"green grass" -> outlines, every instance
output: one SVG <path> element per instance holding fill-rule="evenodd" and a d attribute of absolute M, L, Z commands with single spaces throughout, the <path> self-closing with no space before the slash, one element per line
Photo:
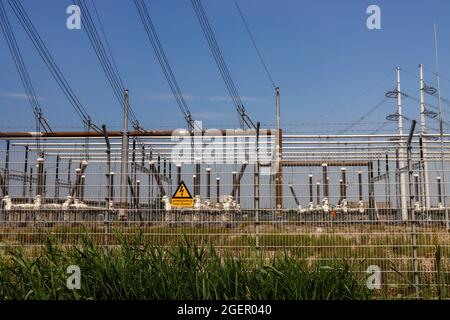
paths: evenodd
<path fill-rule="evenodd" d="M 358 282 L 349 265 L 343 261 L 336 260 L 323 265 L 309 265 L 305 260 L 286 253 L 280 252 L 268 259 L 256 254 L 251 260 L 231 255 L 206 246 L 198 247 L 187 242 L 177 247 L 160 248 L 146 243 L 139 234 L 130 239 L 121 241 L 120 245 L 107 251 L 87 236 L 83 236 L 77 246 L 63 247 L 47 236 L 44 248 L 29 250 L 22 248 L 8 248 L 0 258 L 0 298 L 5 299 L 368 299 L 372 297 L 372 292 Z M 66 286 L 66 268 L 70 265 L 78 265 L 81 270 L 81 290 L 69 290 Z"/>

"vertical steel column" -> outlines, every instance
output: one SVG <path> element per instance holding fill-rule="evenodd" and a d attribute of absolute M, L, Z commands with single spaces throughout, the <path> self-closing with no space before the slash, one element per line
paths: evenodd
<path fill-rule="evenodd" d="M 217 177 L 216 180 L 216 201 L 219 205 L 220 201 L 220 177 Z"/>
<path fill-rule="evenodd" d="M 343 199 L 347 199 L 347 185 L 346 172 L 346 168 L 341 168 L 341 177 L 342 181 L 343 195 Z"/>
<path fill-rule="evenodd" d="M 438 199 L 438 206 L 441 206 L 442 204 L 442 191 L 441 186 L 442 188 L 441 183 L 441 177 L 438 177 L 436 178 L 437 180 Z"/>
<path fill-rule="evenodd" d="M 427 149 L 426 142 L 423 140 L 421 150 L 421 157 L 422 161 L 424 190 L 425 208 L 427 211 L 430 207 L 430 200 L 429 181 L 429 177 L 427 155 Z M 423 72 L 423 66 L 421 63 L 419 66 L 419 74 L 420 106 L 420 135 L 422 139 L 427 132 L 426 126 L 426 122 L 424 94 L 425 86 Z"/>
<path fill-rule="evenodd" d="M 320 206 L 321 202 L 320 197 L 320 182 L 317 182 L 316 185 L 316 196 L 317 206 Z"/>
<path fill-rule="evenodd" d="M 26 198 L 27 181 L 28 177 L 28 163 L 29 145 L 25 146 L 25 157 L 24 166 L 23 183 L 23 187 L 22 194 L 23 198 Z"/>
<path fill-rule="evenodd" d="M 200 159 L 197 159 L 196 162 L 196 186 L 195 184 L 196 191 L 196 195 L 201 196 L 201 164 Z"/>
<path fill-rule="evenodd" d="M 259 140 L 260 122 L 257 122 L 256 131 L 256 143 L 255 147 L 256 159 L 254 167 L 254 200 L 255 218 L 256 248 L 259 249 L 259 231 L 260 225 L 259 218 L 260 196 L 260 174 L 259 169 L 260 171 L 259 156 Z"/>
<path fill-rule="evenodd" d="M 82 176 L 81 174 L 80 190 L 80 201 L 84 202 L 85 188 L 85 175 L 83 174 Z"/>
<path fill-rule="evenodd" d="M 369 212 L 369 219 L 373 221 L 376 220 L 376 207 L 374 189 L 374 178 L 373 167 L 373 163 L 371 160 L 368 165 L 368 182 Z"/>
<path fill-rule="evenodd" d="M 313 175 L 308 175 L 309 185 L 309 200 L 310 204 L 313 204 Z"/>
<path fill-rule="evenodd" d="M 276 122 L 277 126 L 276 137 L 275 154 L 276 158 L 275 165 L 275 193 L 276 209 L 279 210 L 283 209 L 283 198 L 282 164 L 281 165 L 282 159 L 282 131 L 280 123 L 280 91 L 279 87 L 276 87 Z"/>
<path fill-rule="evenodd" d="M 416 297 L 419 298 L 419 277 L 418 270 L 417 247 L 417 243 L 416 220 L 414 206 L 414 196 L 412 188 L 412 176 L 413 172 L 412 157 L 412 148 L 411 143 L 413 136 L 416 124 L 416 120 L 412 120 L 408 138 L 407 143 L 407 163 L 409 186 L 409 201 L 410 213 L 412 232 L 412 259 L 413 267 L 414 283 L 416 291 Z"/>
<path fill-rule="evenodd" d="M 207 184 L 206 196 L 206 200 L 211 201 L 211 168 L 206 168 Z"/>
<path fill-rule="evenodd" d="M 414 191 L 415 199 L 416 203 L 420 202 L 419 193 L 419 176 L 418 174 L 414 174 Z"/>
<path fill-rule="evenodd" d="M 71 173 L 72 159 L 69 159 L 68 162 L 68 166 L 67 181 L 69 189 L 71 188 Z"/>
<path fill-rule="evenodd" d="M 233 171 L 232 174 L 232 190 L 236 190 L 235 189 L 237 186 L 236 175 L 237 177 L 237 172 Z"/>
<path fill-rule="evenodd" d="M 405 148 L 403 136 L 403 125 L 402 102 L 402 95 L 400 79 L 400 69 L 401 68 L 397 67 L 397 89 L 396 87 L 397 95 L 397 104 L 398 124 L 399 146 L 399 150 L 400 182 L 400 200 L 401 206 L 402 220 L 408 220 L 407 200 L 406 191 L 405 165 Z"/>
<path fill-rule="evenodd" d="M 80 199 L 80 194 L 81 188 L 80 190 L 81 178 L 81 168 L 76 168 L 75 172 L 76 172 L 75 188 L 75 197 L 76 199 Z"/>
<path fill-rule="evenodd" d="M 59 198 L 59 188 L 60 190 L 59 181 L 59 169 L 60 157 L 61 156 L 57 155 L 56 160 L 55 177 L 55 185 L 54 189 L 55 195 L 55 200 L 58 200 Z"/>
<path fill-rule="evenodd" d="M 6 151 L 5 160 L 4 177 L 3 179 L 5 194 L 9 195 L 9 171 L 10 153 L 10 140 L 7 140 L 6 143 Z"/>
<path fill-rule="evenodd" d="M 385 163 L 386 185 L 386 194 L 387 204 L 390 209 L 391 207 L 391 196 L 390 181 L 389 162 L 389 157 L 387 153 L 386 152 L 385 159 Z"/>
<path fill-rule="evenodd" d="M 327 164 L 325 163 L 322 164 L 323 183 L 323 189 L 324 199 L 328 199 L 329 193 L 328 193 L 329 191 L 327 171 Z"/>
<path fill-rule="evenodd" d="M 29 192 L 30 200 L 31 200 L 33 192 L 33 168 L 34 167 L 30 166 L 29 183 L 29 190 L 28 188 Z"/>
<path fill-rule="evenodd" d="M 137 176 L 136 178 L 137 171 L 136 164 L 136 138 L 133 138 L 132 147 L 132 154 L 131 171 L 132 177 L 131 181 L 132 181 L 131 187 L 134 188 L 135 188 Z"/>
<path fill-rule="evenodd" d="M 37 160 L 37 185 L 36 196 L 43 196 L 43 192 L 44 176 L 43 178 L 44 170 L 44 159 L 40 157 Z"/>
<path fill-rule="evenodd" d="M 47 193 L 47 170 L 44 170 L 43 188 L 43 196 L 45 197 Z"/>
<path fill-rule="evenodd" d="M 193 178 L 194 192 L 194 197 L 198 195 L 197 190 L 197 186 L 196 188 L 197 184 L 197 177 L 195 174 L 191 177 Z"/>
<path fill-rule="evenodd" d="M 358 171 L 358 185 L 359 197 L 359 201 L 363 201 L 363 193 L 362 176 L 362 172 L 360 171 Z"/>
<path fill-rule="evenodd" d="M 176 164 L 177 178 L 177 185 L 180 185 L 181 181 L 181 164 Z"/>
<path fill-rule="evenodd" d="M 128 203 L 128 187 L 127 183 L 128 173 L 128 162 L 129 148 L 128 125 L 129 108 L 128 97 L 128 90 L 124 90 L 124 116 L 123 123 L 121 159 L 121 168 L 120 191 L 120 199 L 119 220 L 127 220 L 128 212 L 127 213 Z"/>

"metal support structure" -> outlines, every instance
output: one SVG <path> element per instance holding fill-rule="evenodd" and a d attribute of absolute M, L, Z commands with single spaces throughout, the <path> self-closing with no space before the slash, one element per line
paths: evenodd
<path fill-rule="evenodd" d="M 389 157 L 387 153 L 386 152 L 385 159 L 385 167 L 386 181 L 385 186 L 386 200 L 388 208 L 392 208 L 391 201 L 390 177 L 389 164 Z"/>
<path fill-rule="evenodd" d="M 288 186 L 290 190 L 295 202 L 297 206 L 298 208 L 300 204 L 300 203 L 294 189 L 292 184 L 289 184 Z"/>
<path fill-rule="evenodd" d="M 10 142 L 8 139 L 6 142 L 5 167 L 4 168 L 3 183 L 3 187 L 5 191 L 5 194 L 9 194 L 9 174 L 10 154 Z"/>
<path fill-rule="evenodd" d="M 36 196 L 38 196 L 43 197 L 44 177 L 44 158 L 39 157 L 37 160 L 37 183 Z"/>
<path fill-rule="evenodd" d="M 181 168 L 182 170 L 181 164 L 176 164 L 177 178 L 177 185 L 180 185 L 181 181 L 182 181 L 181 176 Z"/>
<path fill-rule="evenodd" d="M 377 219 L 377 210 L 375 200 L 374 180 L 373 167 L 373 162 L 370 161 L 368 167 L 368 192 L 369 202 L 368 200 L 369 206 L 369 220 L 374 221 Z"/>
<path fill-rule="evenodd" d="M 256 248 L 259 249 L 259 234 L 260 224 L 259 220 L 260 198 L 260 174 L 259 151 L 259 140 L 260 122 L 257 122 L 256 131 L 256 143 L 255 147 L 256 159 L 254 166 L 254 198 L 255 220 L 255 228 Z"/>
<path fill-rule="evenodd" d="M 59 173 L 60 157 L 59 154 L 56 158 L 55 178 L 55 183 L 54 190 L 55 200 L 58 200 L 59 198 L 60 184 Z"/>
<path fill-rule="evenodd" d="M 346 168 L 341 168 L 341 174 L 343 193 L 343 199 L 347 199 L 347 185 L 346 172 Z"/>
<path fill-rule="evenodd" d="M 358 187 L 359 201 L 363 201 L 363 191 L 362 176 L 362 172 L 360 171 L 358 171 Z"/>
<path fill-rule="evenodd" d="M 322 177 L 323 183 L 323 193 L 324 199 L 328 199 L 329 195 L 328 177 L 327 172 L 327 167 L 329 166 L 325 163 L 323 163 L 322 166 L 322 171 L 323 179 Z"/>
<path fill-rule="evenodd" d="M 409 207 L 411 223 L 412 233 L 412 254 L 413 272 L 414 282 L 416 293 L 416 297 L 419 298 L 419 277 L 418 270 L 417 247 L 417 238 L 416 221 L 416 217 L 414 207 L 413 180 L 412 152 L 412 148 L 411 143 L 413 136 L 416 124 L 416 120 L 412 120 L 408 138 L 407 143 L 407 163 L 409 186 Z"/>
<path fill-rule="evenodd" d="M 196 172 L 196 178 L 194 186 L 195 191 L 195 195 L 201 196 L 201 164 L 200 159 L 197 159 L 195 164 Z"/>
<path fill-rule="evenodd" d="M 216 180 L 216 203 L 219 204 L 220 202 L 220 177 L 217 177 Z"/>
<path fill-rule="evenodd" d="M 308 175 L 309 194 L 309 201 L 312 206 L 314 200 L 313 199 L 313 175 Z"/>
<path fill-rule="evenodd" d="M 128 128 L 129 107 L 128 98 L 128 90 L 124 90 L 124 109 L 123 130 L 122 134 L 121 167 L 120 192 L 120 199 L 119 220 L 127 220 L 128 198 L 128 186 L 127 188 L 128 166 L 129 143 Z"/>
<path fill-rule="evenodd" d="M 425 205 L 425 209 L 428 210 L 430 209 L 430 200 L 429 179 L 429 175 L 427 155 L 427 147 L 426 142 L 424 137 L 427 133 L 426 124 L 426 116 L 425 101 L 424 97 L 425 93 L 425 86 L 423 72 L 423 66 L 421 63 L 419 66 L 419 74 L 420 82 L 419 80 L 420 100 L 420 135 L 422 139 L 422 144 L 421 151 L 422 157 L 423 179 L 424 188 L 423 189 L 424 193 Z"/>
<path fill-rule="evenodd" d="M 207 201 L 211 201 L 211 168 L 206 168 L 207 187 L 206 192 L 206 199 Z"/>
<path fill-rule="evenodd" d="M 438 176 L 436 179 L 438 195 L 438 205 L 439 207 L 442 206 L 442 192 L 441 177 Z"/>
<path fill-rule="evenodd" d="M 282 159 L 282 131 L 280 123 L 280 91 L 279 87 L 276 87 L 276 123 L 277 127 L 276 131 L 275 154 L 275 206 L 277 210 L 283 209 L 283 190 L 282 171 L 282 167 L 281 163 Z"/>
<path fill-rule="evenodd" d="M 29 151 L 29 147 L 27 144 L 25 147 L 25 158 L 24 162 L 23 181 L 23 187 L 22 194 L 23 198 L 26 198 L 27 192 L 26 193 L 27 189 L 28 169 L 28 161 Z"/>
<path fill-rule="evenodd" d="M 399 146 L 399 168 L 405 168 L 405 147 L 403 137 L 403 124 L 402 101 L 401 81 L 400 76 L 400 69 L 398 66 L 396 70 L 397 80 L 397 85 L 396 89 L 397 93 L 397 110 L 398 118 L 397 125 L 398 123 Z M 408 220 L 407 200 L 406 189 L 406 181 L 405 174 L 404 170 L 399 171 L 400 181 L 400 201 L 402 220 Z"/>

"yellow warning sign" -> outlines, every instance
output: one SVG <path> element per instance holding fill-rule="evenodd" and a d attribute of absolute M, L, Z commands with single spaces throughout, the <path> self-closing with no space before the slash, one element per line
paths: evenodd
<path fill-rule="evenodd" d="M 172 197 L 171 202 L 172 206 L 175 207 L 193 207 L 194 205 L 193 197 L 191 195 L 184 182 L 182 180 Z"/>

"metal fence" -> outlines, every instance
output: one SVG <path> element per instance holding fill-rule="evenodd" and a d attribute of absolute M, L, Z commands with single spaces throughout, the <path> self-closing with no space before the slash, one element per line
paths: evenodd
<path fill-rule="evenodd" d="M 82 234 L 88 233 L 104 246 L 117 245 L 117 234 L 132 236 L 139 231 L 147 241 L 160 246 L 174 245 L 187 240 L 199 244 L 212 244 L 221 250 L 250 255 L 258 251 L 269 255 L 281 250 L 304 258 L 311 263 L 324 263 L 343 258 L 364 278 L 370 270 L 381 270 L 383 292 L 437 295 L 450 286 L 450 247 L 448 206 L 449 158 L 450 144 L 449 135 L 415 135 L 410 137 L 393 134 L 363 135 L 309 135 L 283 134 L 279 158 L 275 147 L 277 138 L 273 131 L 233 131 L 227 133 L 207 132 L 192 136 L 185 133 L 141 135 L 130 136 L 130 150 L 123 150 L 119 137 L 75 137 L 49 138 L 11 137 L 3 141 L 1 153 L 1 177 L 0 246 L 40 246 L 48 233 L 65 244 L 75 244 Z M 173 208 L 170 199 L 182 180 L 195 200 L 192 208 Z"/>

